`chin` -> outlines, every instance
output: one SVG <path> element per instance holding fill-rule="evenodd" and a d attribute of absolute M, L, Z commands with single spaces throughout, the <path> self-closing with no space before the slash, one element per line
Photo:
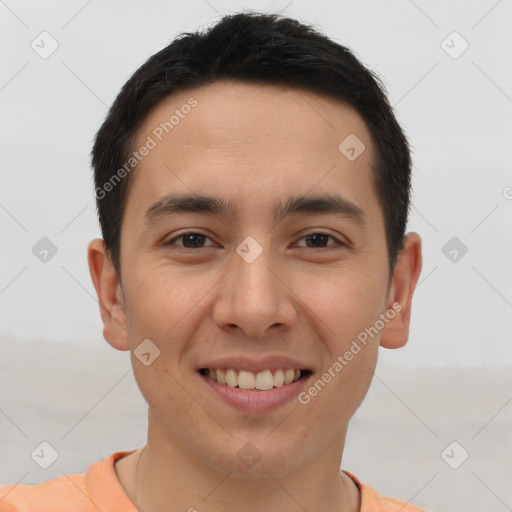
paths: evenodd
<path fill-rule="evenodd" d="M 304 450 L 299 447 L 297 442 L 289 437 L 286 444 L 273 442 L 252 442 L 245 439 L 230 442 L 228 451 L 225 445 L 219 447 L 220 453 L 210 461 L 212 467 L 225 473 L 231 473 L 231 477 L 239 478 L 243 480 L 278 478 L 285 476 L 295 470 L 304 460 Z"/>

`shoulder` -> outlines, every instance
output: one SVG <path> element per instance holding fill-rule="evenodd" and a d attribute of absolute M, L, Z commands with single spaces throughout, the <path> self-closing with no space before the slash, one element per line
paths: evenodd
<path fill-rule="evenodd" d="M 344 470 L 342 471 L 355 482 L 360 491 L 361 503 L 360 512 L 430 512 L 426 510 L 419 508 L 408 502 L 399 499 L 380 495 L 375 489 L 359 481 L 359 479 L 352 474 Z"/>
<path fill-rule="evenodd" d="M 115 461 L 132 452 L 130 451 L 121 451 L 113 453 L 104 460 L 91 464 L 85 473 L 68 475 L 63 475 L 43 483 L 32 485 L 16 485 L 0 486 L 0 512 L 96 512 L 100 509 L 104 512 L 136 512 L 117 479 L 114 466 Z"/>
<path fill-rule="evenodd" d="M 84 511 L 94 510 L 91 503 L 88 498 L 85 483 L 85 474 L 74 474 L 72 475 L 62 476 L 46 482 L 34 485 L 12 485 L 0 487 L 0 512 L 22 512 L 39 510 L 40 512 L 52 510 L 52 512 L 68 512 L 71 503 L 76 510 L 80 509 Z"/>

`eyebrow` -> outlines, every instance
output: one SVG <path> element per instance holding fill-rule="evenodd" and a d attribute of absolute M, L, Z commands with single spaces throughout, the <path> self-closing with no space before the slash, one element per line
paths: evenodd
<path fill-rule="evenodd" d="M 238 216 L 239 211 L 233 202 L 220 197 L 189 194 L 172 193 L 162 197 L 152 204 L 145 213 L 145 220 L 148 225 L 155 222 L 160 218 L 171 214 L 182 213 L 195 213 L 221 216 L 226 218 Z M 337 194 L 322 194 L 324 195 L 301 196 L 297 197 L 291 196 L 285 201 L 277 201 L 273 207 L 274 220 L 279 221 L 288 216 L 303 214 L 322 214 L 326 215 L 331 214 L 349 218 L 362 225 L 368 222 L 367 215 L 356 205 L 347 199 Z"/>

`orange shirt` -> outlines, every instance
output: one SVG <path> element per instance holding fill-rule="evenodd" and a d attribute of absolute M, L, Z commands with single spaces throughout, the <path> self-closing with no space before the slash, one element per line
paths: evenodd
<path fill-rule="evenodd" d="M 50 481 L 35 485 L 13 485 L 0 487 L 0 512 L 138 512 L 124 491 L 117 478 L 114 467 L 116 460 L 133 451 L 120 451 L 112 454 L 102 461 L 94 463 L 88 468 L 85 474 L 64 475 Z M 371 487 L 363 484 L 353 475 L 344 471 L 349 477 L 353 479 L 360 489 L 361 495 L 361 512 L 427 512 L 401 500 L 381 496 Z"/>

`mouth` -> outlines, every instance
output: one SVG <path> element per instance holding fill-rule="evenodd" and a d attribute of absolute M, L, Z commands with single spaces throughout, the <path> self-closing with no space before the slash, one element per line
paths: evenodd
<path fill-rule="evenodd" d="M 313 377 L 315 370 L 303 361 L 276 354 L 272 354 L 265 357 L 252 358 L 242 355 L 227 356 L 217 360 L 203 361 L 196 366 L 196 374 L 202 383 L 202 388 L 211 398 L 213 402 L 222 408 L 224 403 L 236 410 L 247 413 L 261 413 L 274 411 L 297 402 L 297 397 L 305 388 Z"/>
<path fill-rule="evenodd" d="M 256 392 L 265 392 L 276 388 L 287 387 L 298 381 L 307 379 L 312 372 L 308 369 L 303 369 L 283 368 L 275 370 L 267 369 L 259 372 L 255 372 L 230 368 L 202 368 L 197 371 L 202 376 L 222 386 Z"/>

